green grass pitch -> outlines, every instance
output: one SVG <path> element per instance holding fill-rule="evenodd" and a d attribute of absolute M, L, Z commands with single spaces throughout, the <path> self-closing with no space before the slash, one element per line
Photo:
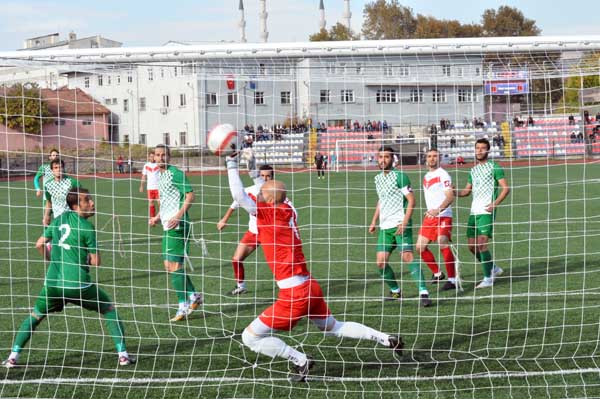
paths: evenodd
<path fill-rule="evenodd" d="M 382 301 L 387 292 L 379 278 L 374 261 L 376 238 L 366 232 L 376 201 L 373 179 L 376 171 L 331 173 L 324 181 L 309 173 L 280 173 L 299 212 L 299 225 L 311 273 L 320 281 L 335 317 L 359 322 L 403 337 L 408 347 L 401 359 L 372 343 L 326 337 L 305 320 L 281 338 L 311 354 L 317 361 L 312 380 L 303 385 L 287 382 L 287 362 L 256 355 L 241 345 L 241 332 L 276 296 L 276 286 L 260 251 L 245 262 L 249 293 L 237 299 L 226 294 L 234 287 L 230 257 L 246 226 L 247 215 L 238 211 L 225 231 L 219 234 L 214 227 L 231 202 L 225 175 L 190 176 L 197 197 L 190 214 L 193 220 L 192 279 L 206 297 L 206 306 L 185 323 L 172 324 L 168 321 L 176 309 L 176 299 L 162 266 L 160 251 L 160 228 L 148 228 L 145 195 L 138 192 L 139 179 L 82 178 L 81 183 L 93 193 L 98 213 L 95 219 L 103 263 L 92 275 L 112 297 L 125 324 L 128 349 L 139 357 L 136 367 L 119 368 L 113 346 L 98 315 L 72 306 L 45 319 L 20 357 L 23 368 L 0 371 L 0 397 L 100 398 L 323 397 L 333 398 L 374 397 L 588 397 L 600 395 L 599 362 L 600 311 L 600 165 L 591 163 L 508 167 L 505 172 L 513 191 L 498 211 L 492 253 L 505 272 L 492 290 L 474 292 L 474 284 L 481 279 L 481 270 L 466 248 L 465 230 L 471 198 L 460 198 L 455 204 L 454 242 L 458 247 L 464 292 L 437 292 L 435 286 L 429 286 L 435 306 L 424 310 L 417 306 L 417 290 L 395 252 L 391 263 L 402 282 L 403 302 Z M 29 311 L 43 283 L 45 268 L 33 245 L 41 233 L 41 200 L 34 195 L 31 181 L 0 182 L 1 237 L 0 242 L 0 346 L 2 359 L 9 353 L 15 330 Z M 419 186 L 424 170 L 408 171 L 416 191 L 418 209 L 413 219 L 415 240 L 425 203 Z M 469 169 L 449 169 L 458 189 L 464 187 Z M 209 255 L 203 256 L 200 238 L 205 242 Z"/>

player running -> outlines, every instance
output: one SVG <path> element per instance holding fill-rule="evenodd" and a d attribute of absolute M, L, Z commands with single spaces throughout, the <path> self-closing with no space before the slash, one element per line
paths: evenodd
<path fill-rule="evenodd" d="M 162 221 L 163 228 L 162 249 L 165 270 L 170 274 L 172 285 L 176 292 L 178 300 L 178 310 L 171 321 L 175 322 L 185 319 L 204 302 L 202 294 L 196 292 L 190 277 L 186 273 L 183 260 L 189 251 L 188 243 L 190 230 L 188 211 L 194 200 L 194 194 L 191 186 L 183 171 L 170 164 L 170 150 L 168 146 L 161 144 L 155 147 L 154 153 L 156 162 L 161 170 L 158 185 L 160 204 L 160 210 L 159 215 L 150 218 L 149 223 L 152 227 Z"/>
<path fill-rule="evenodd" d="M 230 293 L 233 295 L 241 295 L 247 292 L 247 288 L 245 282 L 245 273 L 243 261 L 255 251 L 259 244 L 258 237 L 258 233 L 255 215 L 249 214 L 248 231 L 244 234 L 235 251 L 232 260 L 232 264 L 237 285 Z M 269 165 L 262 165 L 258 170 L 258 181 L 255 180 L 255 184 L 245 189 L 249 197 L 255 201 L 259 192 L 261 185 L 265 182 L 273 179 L 273 168 Z M 228 209 L 223 217 L 217 224 L 218 231 L 222 231 L 227 225 L 229 219 L 235 210 L 240 206 L 235 200 Z M 249 173 L 254 173 L 251 169 Z"/>
<path fill-rule="evenodd" d="M 475 288 L 485 288 L 493 286 L 494 278 L 502 274 L 503 270 L 494 264 L 488 245 L 493 233 L 493 225 L 496 209 L 511 192 L 502 168 L 496 163 L 488 160 L 490 144 L 486 138 L 476 140 L 475 149 L 476 165 L 470 171 L 467 184 L 463 190 L 458 193 L 458 197 L 466 197 L 473 193 L 473 199 L 468 224 L 467 233 L 469 249 L 481 263 L 484 277 Z M 502 192 L 498 192 L 500 187 Z"/>
<path fill-rule="evenodd" d="M 34 186 L 36 190 L 36 196 L 39 197 L 42 195 L 42 188 L 40 185 L 40 178 L 42 178 L 42 183 L 44 187 L 46 183 L 54 178 L 51 167 L 50 168 L 50 163 L 43 163 L 39 168 L 33 180 Z M 49 154 L 49 160 L 50 162 L 55 159 L 59 158 L 59 151 L 56 149 L 52 149 Z"/>
<path fill-rule="evenodd" d="M 396 279 L 394 271 L 388 263 L 391 253 L 397 246 L 401 253 L 402 262 L 409 263 L 409 271 L 418 286 L 421 306 L 428 307 L 432 305 L 426 285 L 425 278 L 421 269 L 419 261 L 414 259 L 413 250 L 412 221 L 411 219 L 415 204 L 415 199 L 408 176 L 399 170 L 393 170 L 394 151 L 392 147 L 383 146 L 378 149 L 378 165 L 382 172 L 375 177 L 375 184 L 379 200 L 378 200 L 369 229 L 369 233 L 375 233 L 377 220 L 379 219 L 379 229 L 376 260 L 379 272 L 390 289 L 390 299 L 401 300 L 401 290 Z"/>
<path fill-rule="evenodd" d="M 51 212 L 55 218 L 56 218 L 69 209 L 66 199 L 69 192 L 75 188 L 80 187 L 80 183 L 75 179 L 63 173 L 63 162 L 59 158 L 55 158 L 49 163 L 53 174 L 53 178 L 44 183 L 44 187 L 46 203 L 43 219 L 43 225 L 48 226 L 51 221 Z"/>
<path fill-rule="evenodd" d="M 247 327 L 242 334 L 242 342 L 253 351 L 273 358 L 277 356 L 287 359 L 293 363 L 294 381 L 305 381 L 314 363 L 310 356 L 291 347 L 273 335 L 279 331 L 290 331 L 303 317 L 308 317 L 317 327 L 328 335 L 375 341 L 401 354 L 403 343 L 400 337 L 393 337 L 358 323 L 337 321 L 330 312 L 318 282 L 312 278 L 308 270 L 296 221 L 296 210 L 286 201 L 286 187 L 281 181 L 271 180 L 263 184 L 255 202 L 244 190 L 238 171 L 237 153 L 226 159 L 230 189 L 233 197 L 241 207 L 257 218 L 258 237 L 266 260 L 274 275 L 279 291 L 278 299 Z"/>
<path fill-rule="evenodd" d="M 437 284 L 445 278 L 438 265 L 433 254 L 428 247 L 430 242 L 437 242 L 443 257 L 448 275 L 448 281 L 443 285 L 442 290 L 456 289 L 456 282 L 455 259 L 450 246 L 452 227 L 452 209 L 451 205 L 454 200 L 454 191 L 450 175 L 439 165 L 439 150 L 430 148 L 426 154 L 426 164 L 429 170 L 423 179 L 423 188 L 427 209 L 418 236 L 416 246 L 417 251 L 433 273 L 432 283 Z"/>
<path fill-rule="evenodd" d="M 156 208 L 155 203 L 159 203 L 159 199 L 158 182 L 160 173 L 160 169 L 156 163 L 154 157 L 154 151 L 150 151 L 148 158 L 148 162 L 144 165 L 142 172 L 142 176 L 140 184 L 139 192 L 143 194 L 144 188 L 144 183 L 147 182 L 147 195 L 149 203 L 149 213 L 150 217 L 156 217 Z"/>
<path fill-rule="evenodd" d="M 12 368 L 17 366 L 20 353 L 31 337 L 34 331 L 49 313 L 62 311 L 66 304 L 71 303 L 103 315 L 106 326 L 117 350 L 119 365 L 126 366 L 135 363 L 135 359 L 128 354 L 125 343 L 123 327 L 110 296 L 94 283 L 90 275 L 90 266 L 100 267 L 100 255 L 97 249 L 95 226 L 87 220 L 95 214 L 95 205 L 88 191 L 82 188 L 75 188 L 65 196 L 69 209 L 56 218 L 45 230 L 43 235 L 37 240 L 36 248 L 44 258 L 50 261 L 44 284 L 31 313 L 21 324 L 17 334 L 9 358 L 2 363 L 7 368 Z M 46 244 L 49 240 L 53 243 L 51 254 L 46 249 Z"/>

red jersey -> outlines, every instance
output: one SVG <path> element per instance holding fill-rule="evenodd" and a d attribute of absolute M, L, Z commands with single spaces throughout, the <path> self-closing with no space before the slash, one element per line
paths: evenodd
<path fill-rule="evenodd" d="M 265 202 L 257 202 L 257 217 L 258 239 L 263 249 L 264 255 L 268 264 L 271 269 L 276 281 L 283 280 L 297 275 L 310 276 L 306 263 L 302 248 L 302 244 L 296 222 L 297 214 L 290 201 L 286 199 L 285 202 L 276 206 Z"/>

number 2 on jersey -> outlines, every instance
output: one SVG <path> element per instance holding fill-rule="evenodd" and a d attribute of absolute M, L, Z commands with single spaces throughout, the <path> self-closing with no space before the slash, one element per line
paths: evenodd
<path fill-rule="evenodd" d="M 65 250 L 69 250 L 72 249 L 70 245 L 64 242 L 69 236 L 71 232 L 71 227 L 67 224 L 63 224 L 59 226 L 59 228 L 61 232 L 61 237 L 59 241 L 58 246 L 64 248 Z"/>

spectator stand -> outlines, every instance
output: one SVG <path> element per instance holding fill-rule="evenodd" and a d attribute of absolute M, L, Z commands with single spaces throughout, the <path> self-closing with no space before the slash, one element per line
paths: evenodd
<path fill-rule="evenodd" d="M 296 165 L 301 166 L 304 161 L 305 139 L 307 133 L 287 133 L 282 135 L 280 140 L 273 139 L 267 140 L 255 141 L 252 145 L 258 164 L 283 165 Z"/>
<path fill-rule="evenodd" d="M 342 140 L 357 140 L 357 142 L 347 144 L 342 152 L 336 155 L 338 164 L 366 164 L 374 162 L 374 156 L 381 145 L 381 142 L 384 137 L 383 131 L 354 131 L 345 129 L 344 126 L 328 127 L 325 132 L 320 132 L 317 147 L 321 153 L 330 157 L 336 150 L 336 142 Z"/>
<path fill-rule="evenodd" d="M 463 123 L 458 123 L 450 126 L 450 128 L 442 130 L 439 126 L 437 133 L 437 147 L 442 155 L 441 163 L 454 164 L 457 159 L 474 159 L 474 146 L 477 139 L 486 138 L 490 141 L 491 149 L 490 158 L 498 158 L 504 156 L 504 148 L 499 145 L 498 141 L 494 140 L 494 136 L 498 136 L 499 131 L 494 121 L 489 127 L 487 124 L 483 127 L 472 127 Z"/>
<path fill-rule="evenodd" d="M 516 151 L 516 157 L 546 157 L 569 156 L 583 156 L 586 150 L 581 118 L 582 117 L 576 116 L 570 119 L 566 114 L 561 116 L 543 117 L 534 118 L 534 125 L 528 124 L 524 126 L 513 127 L 512 135 Z"/>

